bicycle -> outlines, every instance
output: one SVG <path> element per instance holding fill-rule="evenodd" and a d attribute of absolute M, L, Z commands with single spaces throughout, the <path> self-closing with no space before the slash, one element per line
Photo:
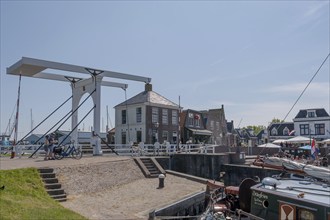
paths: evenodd
<path fill-rule="evenodd" d="M 57 147 L 54 148 L 54 155 L 55 159 L 61 160 L 62 159 L 65 157 L 69 157 L 70 156 L 75 159 L 81 159 L 83 154 L 80 148 L 76 148 L 72 142 L 65 150 L 65 146 L 61 146 Z"/>

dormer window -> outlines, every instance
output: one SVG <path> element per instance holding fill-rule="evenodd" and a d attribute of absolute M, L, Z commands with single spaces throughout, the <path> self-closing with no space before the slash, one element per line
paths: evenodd
<path fill-rule="evenodd" d="M 283 130 L 283 135 L 287 135 L 285 136 L 289 135 L 289 130 L 286 126 Z"/>
<path fill-rule="evenodd" d="M 275 128 L 274 127 L 271 131 L 271 135 L 274 136 L 278 135 L 277 134 L 277 129 Z"/>
<path fill-rule="evenodd" d="M 308 118 L 312 118 L 316 117 L 316 115 L 315 111 L 307 111 L 307 116 Z"/>

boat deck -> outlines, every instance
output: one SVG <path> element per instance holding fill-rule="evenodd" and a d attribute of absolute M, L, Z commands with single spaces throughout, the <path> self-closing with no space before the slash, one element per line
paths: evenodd
<path fill-rule="evenodd" d="M 299 198 L 323 205 L 324 206 L 330 206 L 330 185 L 324 183 L 314 182 L 302 179 L 301 180 L 289 179 L 279 179 L 276 184 L 276 188 L 267 185 L 259 184 L 251 188 L 259 189 L 263 189 L 263 191 L 267 191 L 269 193 L 275 194 L 275 193 L 284 195 L 289 196 L 293 198 Z"/>

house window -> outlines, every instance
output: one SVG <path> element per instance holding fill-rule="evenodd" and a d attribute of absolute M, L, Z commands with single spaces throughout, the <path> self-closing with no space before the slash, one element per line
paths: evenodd
<path fill-rule="evenodd" d="M 325 124 L 315 124 L 315 135 L 325 135 Z"/>
<path fill-rule="evenodd" d="M 168 131 L 163 131 L 163 132 L 162 136 L 164 141 L 168 141 Z"/>
<path fill-rule="evenodd" d="M 219 131 L 220 129 L 220 122 L 216 122 L 216 130 Z"/>
<path fill-rule="evenodd" d="M 211 120 L 210 125 L 210 129 L 213 130 L 214 130 L 214 122 L 215 121 Z"/>
<path fill-rule="evenodd" d="M 194 117 L 195 125 L 196 127 L 200 127 L 200 115 L 198 114 L 197 113 Z"/>
<path fill-rule="evenodd" d="M 193 113 L 189 113 L 188 116 L 188 126 L 192 126 L 190 127 L 194 126 L 194 117 Z"/>
<path fill-rule="evenodd" d="M 142 131 L 137 131 L 136 133 L 136 137 L 137 143 L 140 143 L 142 140 Z"/>
<path fill-rule="evenodd" d="M 271 135 L 274 136 L 278 135 L 277 134 L 277 129 L 275 128 L 274 127 L 271 131 Z"/>
<path fill-rule="evenodd" d="M 122 144 L 126 144 L 126 132 L 124 131 L 122 131 L 121 136 L 121 142 Z"/>
<path fill-rule="evenodd" d="M 122 120 L 122 124 L 126 124 L 126 119 L 127 121 L 126 114 L 126 110 L 122 110 L 122 116 L 121 114 L 122 118 L 121 116 Z"/>
<path fill-rule="evenodd" d="M 289 130 L 286 126 L 283 130 L 283 135 L 289 136 L 287 135 L 289 135 Z"/>
<path fill-rule="evenodd" d="M 300 127 L 300 134 L 303 135 L 309 135 L 309 125 L 307 124 L 301 124 Z"/>
<path fill-rule="evenodd" d="M 168 110 L 166 109 L 162 109 L 162 123 L 166 125 L 168 124 Z"/>
<path fill-rule="evenodd" d="M 152 123 L 157 123 L 158 121 L 158 108 L 154 107 L 152 109 Z"/>
<path fill-rule="evenodd" d="M 178 118 L 177 120 L 178 116 L 178 112 L 176 110 L 172 110 L 172 123 L 173 125 L 177 125 L 178 123 Z"/>
<path fill-rule="evenodd" d="M 142 108 L 140 107 L 138 108 L 136 108 L 136 121 L 137 123 L 141 123 L 142 121 Z"/>
<path fill-rule="evenodd" d="M 312 118 L 316 117 L 315 111 L 309 111 L 308 110 L 307 115 L 308 118 Z"/>

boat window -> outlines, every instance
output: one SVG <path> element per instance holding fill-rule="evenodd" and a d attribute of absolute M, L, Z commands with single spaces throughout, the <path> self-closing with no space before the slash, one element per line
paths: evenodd
<path fill-rule="evenodd" d="M 314 214 L 310 211 L 305 209 L 299 208 L 296 210 L 298 211 L 297 215 L 297 219 L 306 220 L 313 220 L 315 219 Z"/>

